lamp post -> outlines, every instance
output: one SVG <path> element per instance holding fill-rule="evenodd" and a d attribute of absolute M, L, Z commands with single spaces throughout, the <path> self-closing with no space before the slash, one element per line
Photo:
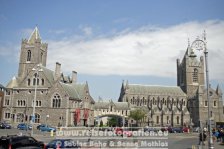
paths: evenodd
<path fill-rule="evenodd" d="M 210 105 L 209 87 L 209 77 L 208 60 L 208 55 L 206 38 L 206 34 L 204 31 L 203 39 L 196 38 L 192 43 L 191 45 L 191 49 L 196 48 L 194 49 L 201 51 L 199 50 L 203 50 L 204 51 L 205 59 L 206 75 L 206 82 L 207 92 L 208 108 L 208 131 L 209 135 L 208 142 L 209 149 L 213 149 L 214 147 L 212 136 L 211 124 L 211 120 Z"/>
<path fill-rule="evenodd" d="M 31 132 L 31 136 L 33 136 L 33 132 L 34 128 L 33 124 L 35 123 L 35 114 L 36 100 L 37 86 L 37 80 L 39 73 L 39 72 L 43 71 L 40 66 L 42 65 L 40 64 L 38 64 L 37 67 L 32 69 L 32 71 L 36 72 L 34 73 L 35 79 L 35 87 L 34 96 L 33 105 L 33 109 L 31 123 L 32 127 Z"/>

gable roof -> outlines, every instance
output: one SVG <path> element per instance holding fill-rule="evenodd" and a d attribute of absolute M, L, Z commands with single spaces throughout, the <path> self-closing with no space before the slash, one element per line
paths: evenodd
<path fill-rule="evenodd" d="M 128 110 L 130 109 L 129 106 L 128 102 L 115 102 L 111 100 L 109 101 L 98 100 L 100 101 L 96 102 L 95 103 L 94 108 L 97 109 L 107 109 L 110 108 L 108 107 L 112 105 L 118 110 Z"/>
<path fill-rule="evenodd" d="M 84 97 L 85 84 L 66 84 L 62 82 L 60 82 L 61 85 L 64 89 L 69 95 L 70 98 L 77 99 L 83 99 Z"/>
<path fill-rule="evenodd" d="M 13 88 L 18 86 L 18 82 L 16 77 L 14 76 L 7 85 L 6 88 Z"/>

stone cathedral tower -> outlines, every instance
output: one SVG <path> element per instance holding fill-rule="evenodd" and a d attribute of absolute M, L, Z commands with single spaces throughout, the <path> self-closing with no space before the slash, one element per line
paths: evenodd
<path fill-rule="evenodd" d="M 193 49 L 190 48 L 190 44 L 188 44 L 188 47 L 184 56 L 181 62 L 178 58 L 177 61 L 177 85 L 186 93 L 188 100 L 188 104 L 187 106 L 190 113 L 190 116 L 194 125 L 198 127 L 200 123 L 202 123 L 207 126 L 208 112 L 208 102 L 206 92 L 205 78 L 205 74 L 204 57 L 202 56 L 198 59 L 197 55 L 194 53 Z M 209 92 L 211 100 L 210 99 L 211 115 L 213 123 L 214 125 L 216 121 L 217 122 L 222 121 L 224 120 L 223 113 L 223 107 L 222 92 L 219 86 L 218 85 L 216 90 L 212 89 L 209 85 Z"/>
<path fill-rule="evenodd" d="M 34 66 L 38 64 L 42 64 L 42 66 L 46 67 L 47 55 L 47 50 L 48 44 L 46 43 L 42 43 L 38 28 L 36 26 L 35 28 L 29 39 L 24 39 L 22 40 L 20 58 L 19 63 L 18 78 L 21 82 L 27 74 L 31 71 Z"/>

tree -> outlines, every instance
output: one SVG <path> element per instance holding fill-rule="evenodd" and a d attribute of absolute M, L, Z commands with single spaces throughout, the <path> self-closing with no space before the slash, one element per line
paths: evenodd
<path fill-rule="evenodd" d="M 135 120 L 138 127 L 139 120 L 140 120 L 145 117 L 146 113 L 144 110 L 140 109 L 136 109 L 132 111 L 130 111 L 130 113 L 129 117 Z"/>
<path fill-rule="evenodd" d="M 117 118 L 114 116 L 109 118 L 108 117 L 108 122 L 109 126 L 114 126 L 112 127 L 116 126 L 117 122 Z"/>
<path fill-rule="evenodd" d="M 101 119 L 100 123 L 100 127 L 103 127 L 103 121 Z"/>

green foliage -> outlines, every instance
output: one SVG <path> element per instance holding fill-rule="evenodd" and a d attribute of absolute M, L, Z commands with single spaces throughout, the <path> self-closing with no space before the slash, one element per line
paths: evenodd
<path fill-rule="evenodd" d="M 100 127 L 103 127 L 103 121 L 101 119 L 100 123 Z"/>
<path fill-rule="evenodd" d="M 143 119 L 145 117 L 146 113 L 144 110 L 140 109 L 136 109 L 132 111 L 130 111 L 129 119 L 130 118 L 134 119 L 137 123 L 138 125 L 139 120 Z"/>
<path fill-rule="evenodd" d="M 111 117 L 109 118 L 108 119 L 108 126 L 116 126 L 117 122 L 117 118 L 115 117 Z"/>

